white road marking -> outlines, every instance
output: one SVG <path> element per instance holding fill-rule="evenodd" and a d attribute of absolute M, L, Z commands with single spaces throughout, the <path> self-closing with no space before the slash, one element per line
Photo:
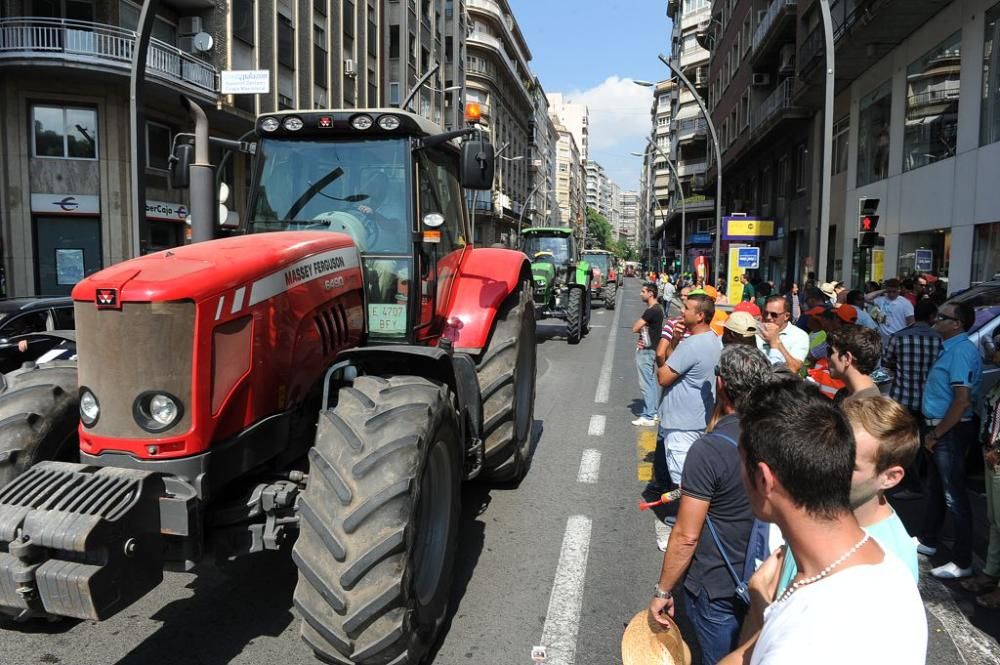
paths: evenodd
<path fill-rule="evenodd" d="M 587 562 L 591 537 L 592 521 L 585 516 L 575 515 L 568 519 L 543 630 L 541 643 L 546 649 L 546 665 L 574 665 Z"/>
<path fill-rule="evenodd" d="M 606 424 L 606 417 L 602 415 L 592 415 L 590 421 L 588 429 L 588 436 L 603 436 Z"/>
<path fill-rule="evenodd" d="M 963 662 L 967 665 L 994 665 L 1000 661 L 1000 645 L 973 625 L 957 605 L 948 589 L 939 581 L 928 574 L 931 567 L 922 561 L 919 588 L 925 607 L 942 625 L 954 644 Z"/>
<path fill-rule="evenodd" d="M 606 328 L 607 326 L 608 325 L 600 324 L 591 324 L 590 323 L 589 328 L 593 329 L 594 328 Z"/>
<path fill-rule="evenodd" d="M 577 482 L 589 484 L 595 484 L 598 482 L 601 457 L 601 453 L 593 449 L 587 449 L 583 451 L 577 478 Z"/>
<path fill-rule="evenodd" d="M 612 326 L 607 345 L 595 396 L 595 403 L 607 403 L 609 398 L 612 368 L 615 348 L 621 312 L 623 307 L 619 306 L 615 310 Z"/>

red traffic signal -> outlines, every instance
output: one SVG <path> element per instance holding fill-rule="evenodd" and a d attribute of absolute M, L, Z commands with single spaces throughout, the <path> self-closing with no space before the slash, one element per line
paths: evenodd
<path fill-rule="evenodd" d="M 879 219 L 879 216 L 875 215 L 862 215 L 859 220 L 859 232 L 864 233 L 870 233 L 875 231 L 877 227 Z"/>

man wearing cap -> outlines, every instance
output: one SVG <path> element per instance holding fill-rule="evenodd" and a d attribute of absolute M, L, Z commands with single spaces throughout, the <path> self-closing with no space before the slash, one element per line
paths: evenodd
<path fill-rule="evenodd" d="M 914 306 L 905 298 L 900 296 L 900 283 L 898 279 L 893 278 L 886 281 L 884 289 L 871 292 L 865 296 L 866 300 L 876 305 L 885 317 L 885 321 L 880 323 L 879 327 L 884 339 L 914 322 Z"/>
<path fill-rule="evenodd" d="M 818 306 L 827 309 L 830 307 L 829 301 L 819 288 L 813 287 L 809 287 L 805 289 L 804 296 L 805 306 L 804 304 L 802 316 L 796 321 L 795 325 L 805 331 L 809 331 L 809 320 L 810 316 L 809 312 L 815 310 Z"/>
<path fill-rule="evenodd" d="M 846 304 L 853 306 L 857 312 L 857 324 L 874 330 L 878 330 L 878 325 L 865 308 L 866 305 L 864 295 L 860 290 L 852 290 L 848 292 L 846 299 Z"/>
<path fill-rule="evenodd" d="M 739 405 L 750 391 L 774 380 L 770 364 L 757 349 L 748 345 L 736 345 L 722 349 L 715 380 L 717 398 L 714 415 L 717 419 L 712 430 L 693 443 L 684 466 L 681 484 L 683 491 L 679 505 L 677 521 L 670 538 L 650 608 L 653 617 L 660 623 L 669 624 L 665 614 L 672 615 L 674 604 L 671 591 L 683 581 L 688 616 L 696 630 L 704 665 L 713 665 L 735 648 L 745 607 L 735 596 L 735 583 L 718 548 L 708 530 L 706 517 L 710 519 L 734 569 L 742 570 L 752 526 L 752 512 L 740 479 L 740 456 L 735 442 L 740 438 Z"/>
<path fill-rule="evenodd" d="M 728 318 L 723 325 L 723 329 L 722 342 L 724 347 L 735 345 L 746 345 L 756 347 L 756 335 L 758 328 L 758 323 L 751 315 L 744 311 L 734 311 Z"/>
<path fill-rule="evenodd" d="M 809 352 L 809 335 L 797 326 L 790 325 L 790 312 L 787 300 L 784 296 L 777 294 L 767 298 L 756 346 L 768 357 L 772 364 L 784 363 L 792 373 L 798 373 Z"/>

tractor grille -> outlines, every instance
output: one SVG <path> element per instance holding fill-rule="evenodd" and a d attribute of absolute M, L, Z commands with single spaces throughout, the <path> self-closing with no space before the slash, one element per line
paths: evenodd
<path fill-rule="evenodd" d="M 80 385 L 89 388 L 98 399 L 101 413 L 97 423 L 88 430 L 98 436 L 132 439 L 148 439 L 179 435 L 190 429 L 192 411 L 192 376 L 195 318 L 194 302 L 148 303 L 124 303 L 121 310 L 98 310 L 93 303 L 76 302 L 75 310 Z M 140 428 L 133 416 L 133 405 L 137 397 L 145 391 L 164 391 L 177 397 L 184 406 L 183 415 L 175 425 L 157 435 Z"/>
<path fill-rule="evenodd" d="M 337 303 L 327 308 L 322 310 L 313 318 L 319 335 L 324 356 L 329 355 L 342 346 L 348 341 L 350 328 L 346 311 L 342 303 Z"/>

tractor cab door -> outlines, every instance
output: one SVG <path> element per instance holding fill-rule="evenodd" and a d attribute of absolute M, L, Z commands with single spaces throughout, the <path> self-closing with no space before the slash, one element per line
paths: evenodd
<path fill-rule="evenodd" d="M 459 180 L 457 155 L 440 148 L 428 148 L 416 152 L 417 265 L 419 272 L 419 310 L 416 316 L 416 339 L 426 341 L 440 334 L 449 309 L 454 285 L 467 247 L 464 225 L 464 193 Z"/>

